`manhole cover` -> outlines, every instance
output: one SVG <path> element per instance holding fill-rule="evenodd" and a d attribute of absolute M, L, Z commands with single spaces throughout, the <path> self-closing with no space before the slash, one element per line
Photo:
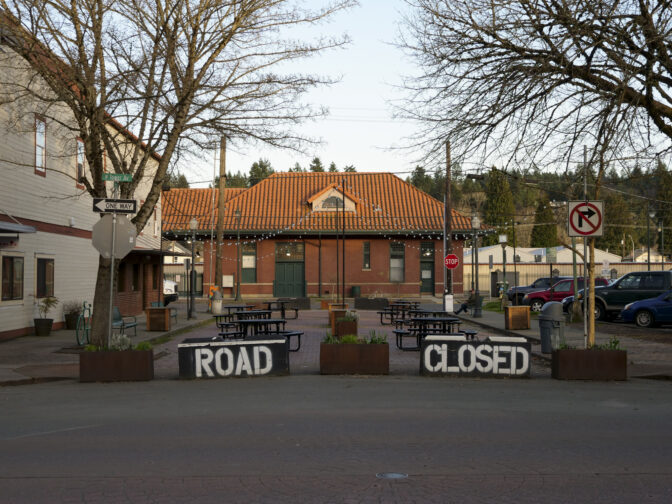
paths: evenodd
<path fill-rule="evenodd" d="M 386 472 L 384 473 L 378 473 L 377 472 L 376 477 L 380 479 L 401 479 L 408 478 L 408 474 L 403 473 L 391 472 Z"/>

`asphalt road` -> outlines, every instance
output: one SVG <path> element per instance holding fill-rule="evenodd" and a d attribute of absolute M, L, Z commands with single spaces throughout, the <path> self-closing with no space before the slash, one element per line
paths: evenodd
<path fill-rule="evenodd" d="M 231 502 L 424 502 L 672 503 L 672 386 L 671 382 L 636 379 L 618 383 L 592 383 L 543 380 L 422 378 L 410 376 L 366 377 L 297 376 L 199 381 L 158 380 L 139 384 L 83 384 L 67 382 L 0 388 L 0 503 Z M 407 478 L 391 480 L 375 477 L 380 473 L 407 473 Z"/>

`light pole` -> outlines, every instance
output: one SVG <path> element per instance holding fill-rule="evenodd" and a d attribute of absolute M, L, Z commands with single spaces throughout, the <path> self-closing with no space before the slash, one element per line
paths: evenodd
<path fill-rule="evenodd" d="M 480 228 L 480 218 L 474 213 L 471 219 L 471 225 L 474 232 L 474 244 L 475 276 L 475 291 L 474 298 L 475 302 L 473 315 L 475 319 L 482 317 L 482 313 L 480 301 L 479 282 L 479 273 L 480 267 L 478 259 L 478 231 Z"/>
<path fill-rule="evenodd" d="M 655 212 L 649 207 L 648 211 L 647 226 L 647 271 L 651 271 L 650 245 L 650 222 L 655 216 Z"/>
<path fill-rule="evenodd" d="M 660 249 L 661 259 L 661 270 L 664 270 L 664 262 L 665 264 L 664 257 L 664 230 L 663 221 L 661 217 L 659 220 L 658 226 L 658 230 L 661 234 L 661 245 Z"/>
<path fill-rule="evenodd" d="M 188 319 L 192 319 L 195 318 L 194 313 L 194 294 L 195 274 L 194 263 L 195 241 L 195 233 L 198 226 L 198 222 L 196 218 L 192 218 L 189 222 L 189 228 L 191 231 L 191 261 L 190 284 L 190 302 L 189 306 Z"/>
<path fill-rule="evenodd" d="M 506 276 L 506 256 L 507 234 L 499 234 L 499 242 L 502 248 L 503 273 L 502 292 L 502 302 L 506 305 L 506 295 L 508 284 Z"/>
<path fill-rule="evenodd" d="M 239 209 L 236 209 L 235 214 L 237 225 L 237 269 L 236 278 L 237 282 L 236 295 L 236 301 L 241 301 L 240 288 L 241 283 L 240 280 L 240 276 L 241 272 L 240 267 L 241 254 L 240 247 L 240 227 L 241 213 Z"/>

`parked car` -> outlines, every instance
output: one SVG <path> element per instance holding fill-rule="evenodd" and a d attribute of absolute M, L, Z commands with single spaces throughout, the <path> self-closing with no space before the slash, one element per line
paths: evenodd
<path fill-rule="evenodd" d="M 179 299 L 178 286 L 177 282 L 172 281 L 164 279 L 163 283 L 164 301 L 164 306 L 167 306 L 170 302 L 174 302 Z"/>
<path fill-rule="evenodd" d="M 650 327 L 666 323 L 672 323 L 672 291 L 668 291 L 656 297 L 627 304 L 621 312 L 620 316 L 624 322 L 634 323 L 640 327 Z"/>
<path fill-rule="evenodd" d="M 672 289 L 672 271 L 645 271 L 628 273 L 608 285 L 595 288 L 595 318 L 601 320 L 618 316 L 627 304 L 656 297 Z"/>
<path fill-rule="evenodd" d="M 522 304 L 529 305 L 532 312 L 539 312 L 545 303 L 551 301 L 556 301 L 561 302 L 566 298 L 574 293 L 573 278 L 569 278 L 558 282 L 548 289 L 531 292 L 527 294 L 523 297 Z M 608 285 L 608 280 L 600 277 L 595 277 L 595 286 Z M 577 277 L 577 289 L 583 289 L 584 285 L 584 281 L 583 277 Z"/>
<path fill-rule="evenodd" d="M 517 304 L 521 304 L 524 297 L 527 293 L 548 289 L 558 281 L 572 278 L 567 276 L 560 276 L 556 277 L 541 277 L 535 280 L 532 284 L 525 286 L 516 286 L 508 289 L 506 295 L 512 303 L 517 296 Z"/>

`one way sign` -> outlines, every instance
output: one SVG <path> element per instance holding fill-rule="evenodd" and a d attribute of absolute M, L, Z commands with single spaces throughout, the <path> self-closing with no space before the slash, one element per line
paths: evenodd
<path fill-rule="evenodd" d="M 94 198 L 93 203 L 93 211 L 100 213 L 117 213 L 132 214 L 136 213 L 136 200 L 118 199 Z"/>
<path fill-rule="evenodd" d="M 568 236 L 573 237 L 603 236 L 603 231 L 604 218 L 603 211 L 603 201 L 570 201 L 568 208 Z"/>

